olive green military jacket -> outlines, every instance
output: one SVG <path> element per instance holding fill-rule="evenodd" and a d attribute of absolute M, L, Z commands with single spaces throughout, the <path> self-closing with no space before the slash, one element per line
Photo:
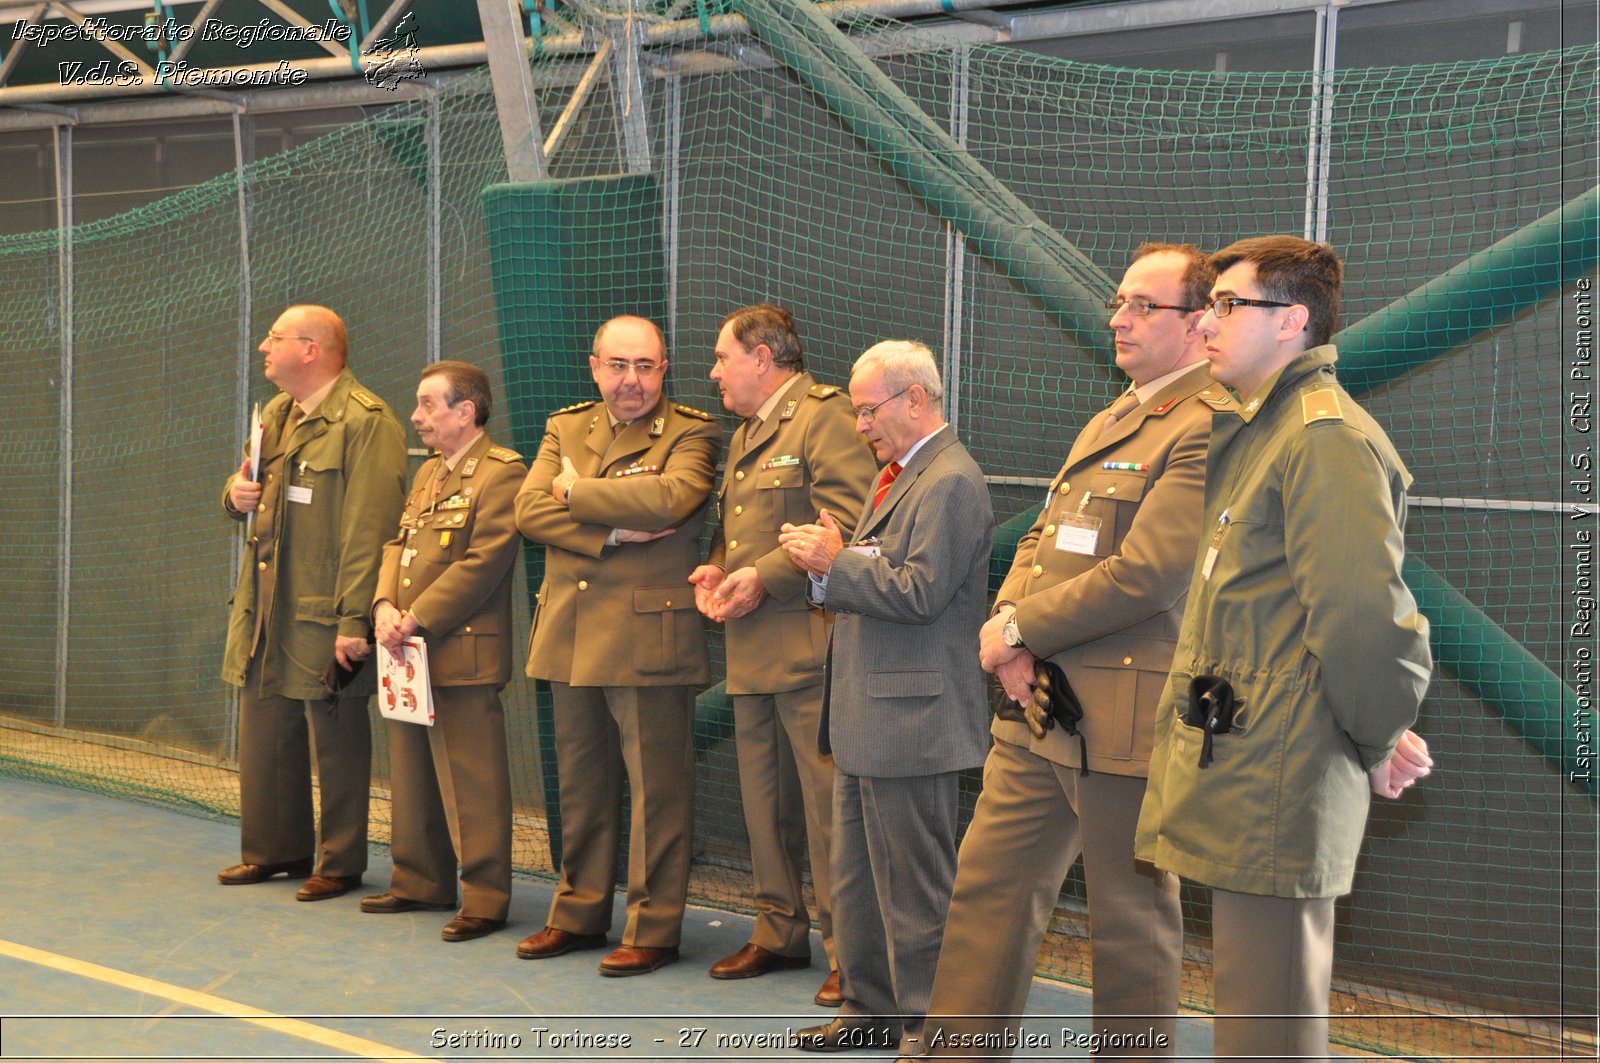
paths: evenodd
<path fill-rule="evenodd" d="M 517 452 L 494 444 L 485 432 L 469 445 L 452 471 L 439 481 L 442 458 L 436 453 L 421 465 L 401 516 L 399 535 L 384 546 L 375 603 L 386 600 L 415 617 L 428 648 L 429 676 L 432 686 L 503 685 L 512 677 L 512 575 L 521 539 L 515 525 L 515 500 L 527 471 Z"/>
<path fill-rule="evenodd" d="M 1059 727 L 1034 740 L 1025 723 L 994 718 L 990 733 L 1056 763 L 1120 775 L 1145 776 L 1153 746 L 1157 705 L 1171 666 L 1201 527 L 1207 441 L 1214 411 L 1233 409 L 1233 400 L 1200 363 L 1106 429 L 1107 410 L 1088 421 L 1048 490 L 1045 506 L 1018 546 L 1013 565 L 996 599 L 1016 605 L 1015 621 L 1029 651 L 1061 666 L 1084 708 L 1083 746 Z M 1086 746 L 1089 764 L 1080 764 Z"/>
<path fill-rule="evenodd" d="M 1313 347 L 1290 363 L 1239 411 L 1216 414 L 1210 438 L 1205 496 L 1205 524 L 1172 673 L 1157 712 L 1157 741 L 1137 833 L 1136 855 L 1186 879 L 1241 893 L 1302 898 L 1337 896 L 1349 892 L 1371 798 L 1367 772 L 1390 758 L 1401 733 L 1414 722 L 1431 674 L 1428 626 L 1400 575 L 1409 474 L 1383 431 L 1339 386 L 1334 375 L 1335 348 Z M 1230 681 L 1240 703 L 1232 729 L 1214 738 L 1212 764 L 1200 768 L 1203 732 L 1181 720 L 1196 675 L 1216 675 Z"/>
<path fill-rule="evenodd" d="M 345 369 L 315 413 L 299 422 L 286 441 L 281 474 L 264 483 L 260 506 L 256 514 L 237 514 L 227 502 L 231 476 L 222 493 L 223 510 L 240 522 L 253 518 L 231 610 L 221 678 L 242 687 L 251 658 L 259 656 L 261 697 L 322 698 L 319 678 L 333 659 L 335 636 L 369 638 L 369 611 L 377 581 L 383 542 L 393 533 L 404 499 L 407 464 L 404 431 L 395 415 Z M 262 408 L 264 456 L 279 447 L 292 399 L 282 392 Z M 373 692 L 372 670 L 366 670 L 347 692 L 357 696 Z M 258 603 L 265 611 L 258 624 Z"/>
<path fill-rule="evenodd" d="M 724 433 L 710 415 L 663 399 L 613 437 L 606 406 L 598 400 L 567 408 L 551 415 L 537 456 L 516 499 L 517 527 L 526 538 L 546 546 L 544 580 L 538 593 L 527 667 L 528 676 L 580 686 L 658 686 L 703 684 L 710 679 L 703 626 L 688 579 L 701 557 L 700 538 Z M 570 458 L 581 475 L 564 507 L 549 490 L 562 468 L 562 457 Z M 670 528 L 676 532 L 648 543 L 605 544 L 612 530 L 658 531 Z"/>
<path fill-rule="evenodd" d="M 709 561 L 728 572 L 754 565 L 769 595 L 749 615 L 726 622 L 727 691 L 732 694 L 766 694 L 793 690 L 821 682 L 832 615 L 807 605 L 807 574 L 792 563 L 777 541 L 782 523 L 814 523 L 825 507 L 846 535 L 855 526 L 879 472 L 871 451 L 856 432 L 849 397 L 835 386 L 817 385 L 808 373 L 800 373 L 786 385 L 773 413 L 748 440 L 743 426 L 735 430 L 719 493 L 720 526 L 712 542 Z"/>

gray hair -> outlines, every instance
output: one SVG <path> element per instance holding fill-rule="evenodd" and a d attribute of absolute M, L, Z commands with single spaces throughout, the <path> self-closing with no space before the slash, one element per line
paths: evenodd
<path fill-rule="evenodd" d="M 930 348 L 921 342 L 908 340 L 887 340 L 875 344 L 860 355 L 852 368 L 852 378 L 863 371 L 874 368 L 882 369 L 884 386 L 893 394 L 914 385 L 920 385 L 926 393 L 930 404 L 942 414 L 942 386 L 937 363 Z"/>

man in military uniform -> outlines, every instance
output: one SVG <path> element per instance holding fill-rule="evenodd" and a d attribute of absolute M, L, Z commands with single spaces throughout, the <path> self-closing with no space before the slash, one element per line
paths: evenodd
<path fill-rule="evenodd" d="M 1336 382 L 1333 345 L 1343 268 L 1332 249 L 1290 235 L 1241 240 L 1211 257 L 1218 274 L 1200 323 L 1213 378 L 1238 392 L 1242 406 L 1215 414 L 1209 441 L 1201 541 L 1171 675 L 1160 700 L 1147 795 L 1138 822 L 1137 855 L 1159 868 L 1212 887 L 1216 1057 L 1326 1058 L 1335 899 L 1350 890 L 1372 792 L 1394 799 L 1431 767 L 1425 743 L 1409 730 L 1432 674 L 1427 624 L 1400 575 L 1408 473 L 1382 429 Z"/>
<path fill-rule="evenodd" d="M 1192 245 L 1145 244 L 1139 248 L 1108 307 L 1117 363 L 1133 386 L 1084 426 L 1047 493 L 1046 503 L 1019 547 L 980 640 L 980 659 L 1015 701 L 1028 702 L 1039 658 L 1060 665 L 1083 705 L 1082 744 L 1058 725 L 1037 739 L 1023 721 L 995 718 L 981 793 L 963 845 L 927 1023 L 927 1054 L 949 1058 L 1010 1057 L 1039 952 L 1063 880 L 1081 853 L 1088 892 L 1095 1031 L 1126 1036 L 1117 1054 L 1174 1057 L 1183 934 L 1176 877 L 1134 866 L 1134 827 L 1144 795 L 1157 701 L 1171 663 L 1200 528 L 1206 445 L 1213 411 L 1232 408 L 1232 399 L 1209 378 L 1198 324 L 1213 276 L 1205 255 Z"/>
<path fill-rule="evenodd" d="M 330 310 L 316 306 L 292 306 L 280 315 L 261 344 L 266 377 L 282 391 L 263 407 L 259 468 L 253 479 L 249 455 L 224 487 L 223 506 L 231 517 L 246 524 L 248 541 L 231 611 L 222 677 L 240 689 L 241 862 L 218 873 L 222 884 L 255 884 L 282 873 L 294 878 L 315 872 L 296 897 L 308 902 L 342 895 L 358 882 L 367 864 L 370 733 L 366 702 L 374 687 L 370 668 L 353 678 L 338 697 L 330 698 L 322 677 L 334 663 L 354 670 L 371 654 L 369 614 L 383 543 L 403 505 L 406 458 L 403 428 L 385 404 L 359 384 L 347 368 L 345 324 Z M 312 802 L 307 720 L 314 731 L 321 802 L 320 846 Z"/>
<path fill-rule="evenodd" d="M 662 391 L 667 352 L 659 329 L 646 319 L 624 316 L 607 321 L 596 335 L 590 369 L 603 398 L 553 413 L 536 459 L 516 501 L 517 526 L 525 536 L 546 546 L 544 582 L 538 594 L 527 674 L 550 682 L 553 694 L 562 827 L 562 874 L 545 928 L 519 944 L 518 956 L 539 960 L 604 945 L 610 924 L 623 770 L 633 795 L 627 921 L 621 944 L 600 963 L 601 975 L 643 975 L 677 959 L 692 850 L 694 697 L 709 677 L 702 622 L 684 582 L 700 558 L 699 541 L 723 434 L 709 414 L 668 402 Z"/>
<path fill-rule="evenodd" d="M 436 452 L 420 467 L 400 521 L 399 535 L 385 545 L 373 614 L 379 651 L 398 655 L 404 638 L 424 638 L 436 719 L 431 727 L 400 720 L 389 721 L 394 871 L 388 892 L 361 900 L 361 911 L 376 914 L 448 909 L 455 904 L 457 863 L 461 866 L 462 902 L 459 914 L 442 929 L 444 941 L 468 941 L 504 927 L 511 893 L 511 790 L 503 710 L 499 692 L 511 676 L 511 592 L 514 563 L 521 541 L 515 526 L 515 499 L 527 470 L 516 451 L 495 445 L 484 430 L 493 405 L 489 382 L 482 370 L 462 361 L 442 361 L 423 370 L 411 419 L 421 441 Z"/>
<path fill-rule="evenodd" d="M 825 507 L 843 527 L 853 527 L 877 473 L 872 454 L 857 435 L 848 397 L 835 386 L 817 384 L 806 369 L 793 317 L 783 308 L 761 304 L 732 312 L 721 323 L 710 378 L 718 383 L 726 409 L 745 419 L 732 442 L 719 496 L 720 527 L 714 536 L 709 563 L 694 571 L 695 603 L 706 616 L 726 624 L 727 691 L 733 696 L 741 790 L 751 854 L 757 919 L 750 943 L 711 967 L 712 978 L 737 979 L 810 965 L 810 916 L 802 895 L 802 826 L 807 840 L 818 917 L 831 972 L 815 999 L 828 1007 L 842 1004 L 833 949 L 829 864 L 834 766 L 817 748 L 825 657 L 832 615 L 807 605 L 806 578 L 777 543 L 783 523 L 810 523 Z"/>

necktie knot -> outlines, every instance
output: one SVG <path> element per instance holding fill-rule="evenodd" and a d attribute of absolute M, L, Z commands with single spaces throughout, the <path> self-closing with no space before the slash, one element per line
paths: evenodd
<path fill-rule="evenodd" d="M 1111 406 L 1108 411 L 1108 416 L 1100 432 L 1102 436 L 1108 432 L 1122 419 L 1138 407 L 1140 401 L 1136 391 L 1129 390 L 1119 397 Z"/>

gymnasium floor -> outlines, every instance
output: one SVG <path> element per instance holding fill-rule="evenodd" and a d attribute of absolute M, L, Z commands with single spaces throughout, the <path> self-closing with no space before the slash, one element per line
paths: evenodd
<path fill-rule="evenodd" d="M 749 918 L 692 907 L 684 925 L 683 961 L 642 978 L 606 979 L 594 973 L 601 951 L 530 963 L 514 957 L 514 944 L 542 926 L 552 887 L 542 880 L 517 879 L 509 929 L 474 942 L 446 944 L 437 935 L 450 912 L 376 916 L 357 911 L 359 896 L 383 891 L 390 872 L 386 854 L 374 855 L 365 888 L 323 903 L 295 903 L 296 881 L 223 888 L 214 873 L 237 860 L 237 826 L 41 783 L 0 777 L 0 837 L 6 841 L 0 888 L 7 899 L 0 922 L 0 1057 L 8 1060 L 651 1059 L 893 1059 L 885 1052 L 819 1057 L 761 1041 L 784 1042 L 786 1030 L 826 1021 L 833 1013 L 809 1000 L 825 974 L 819 966 L 745 981 L 713 982 L 705 968 L 748 940 Z M 1086 1050 L 1062 1044 L 1063 1026 L 1079 1037 L 1090 1033 L 1086 994 L 1036 981 L 1027 1029 L 1051 1041 L 1051 1048 L 1019 1049 L 1018 1058 L 1080 1058 Z M 1209 1054 L 1209 1027 L 1201 1018 L 1180 1021 L 1180 1050 L 1194 1058 Z"/>

